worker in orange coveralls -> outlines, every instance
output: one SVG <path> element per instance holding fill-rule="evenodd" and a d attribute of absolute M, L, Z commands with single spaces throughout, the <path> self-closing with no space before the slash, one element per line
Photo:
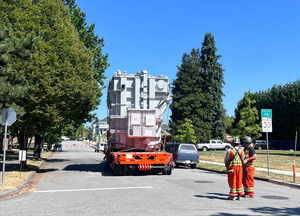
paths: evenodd
<path fill-rule="evenodd" d="M 244 191 L 246 193 L 242 196 L 245 198 L 254 198 L 254 173 L 255 169 L 254 164 L 254 160 L 258 158 L 257 157 L 255 150 L 253 146 L 251 137 L 246 137 L 244 141 L 245 147 L 244 151 L 243 170 L 243 181 Z"/>
<path fill-rule="evenodd" d="M 224 159 L 224 162 L 227 169 L 228 177 L 228 182 L 230 189 L 230 195 L 228 199 L 233 201 L 237 194 L 238 195 L 237 200 L 240 200 L 240 197 L 243 196 L 242 188 L 243 188 L 242 182 L 243 172 L 242 168 L 243 168 L 242 164 L 242 160 L 244 155 L 243 149 L 238 146 L 240 142 L 239 138 L 235 137 L 232 141 L 233 148 L 230 148 L 227 152 Z"/>

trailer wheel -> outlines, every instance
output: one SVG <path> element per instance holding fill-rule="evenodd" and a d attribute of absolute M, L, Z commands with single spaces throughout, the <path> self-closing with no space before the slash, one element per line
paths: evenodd
<path fill-rule="evenodd" d="M 118 174 L 119 176 L 123 175 L 123 166 L 122 165 L 118 165 Z"/>
<path fill-rule="evenodd" d="M 124 176 L 127 175 L 128 171 L 128 167 L 129 166 L 125 165 L 124 164 L 122 173 Z"/>
<path fill-rule="evenodd" d="M 138 167 L 136 166 L 134 166 L 132 170 L 133 175 L 137 175 L 138 173 Z"/>
<path fill-rule="evenodd" d="M 118 165 L 117 167 L 116 165 L 112 171 L 114 176 L 117 176 L 118 174 Z"/>
<path fill-rule="evenodd" d="M 154 168 L 155 169 L 152 169 L 153 174 L 156 175 L 158 174 L 158 169 Z"/>
<path fill-rule="evenodd" d="M 167 171 L 167 175 L 171 175 L 172 173 L 172 168 L 170 167 Z"/>
<path fill-rule="evenodd" d="M 133 173 L 133 168 L 134 167 L 130 166 L 128 168 L 128 175 L 132 175 Z"/>

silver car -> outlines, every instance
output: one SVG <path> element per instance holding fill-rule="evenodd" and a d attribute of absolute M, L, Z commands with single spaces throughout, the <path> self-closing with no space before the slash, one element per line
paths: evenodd
<path fill-rule="evenodd" d="M 195 145 L 196 144 L 180 143 L 167 143 L 165 149 L 168 152 L 173 154 L 173 162 L 174 162 L 176 166 L 182 165 L 189 166 L 192 168 L 195 168 L 199 161 L 199 153 Z"/>

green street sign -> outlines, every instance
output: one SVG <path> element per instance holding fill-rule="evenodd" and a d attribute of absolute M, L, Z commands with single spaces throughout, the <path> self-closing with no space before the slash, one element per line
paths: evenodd
<path fill-rule="evenodd" d="M 272 118 L 272 110 L 270 109 L 261 109 L 261 117 L 264 118 Z"/>

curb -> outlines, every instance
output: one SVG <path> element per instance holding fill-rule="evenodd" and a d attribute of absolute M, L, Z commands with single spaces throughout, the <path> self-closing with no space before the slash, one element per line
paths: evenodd
<path fill-rule="evenodd" d="M 287 182 L 283 182 L 278 180 L 273 179 L 269 179 L 258 177 L 254 177 L 255 180 L 263 181 L 268 182 L 274 184 L 285 186 L 296 189 L 300 189 L 300 184 L 291 183 Z M 213 169 L 204 168 L 200 168 L 198 167 L 197 169 L 213 172 L 215 172 L 221 174 L 228 174 L 224 171 L 212 170 Z"/>
<path fill-rule="evenodd" d="M 32 171 L 32 173 L 28 176 L 26 180 L 21 183 L 17 188 L 10 190 L 2 192 L 0 192 L 0 199 L 10 196 L 11 196 L 20 192 L 20 191 L 28 182 L 32 180 L 32 179 L 36 174 L 37 171 L 44 165 L 45 161 L 44 159 L 41 164 L 37 169 L 36 171 Z"/>

